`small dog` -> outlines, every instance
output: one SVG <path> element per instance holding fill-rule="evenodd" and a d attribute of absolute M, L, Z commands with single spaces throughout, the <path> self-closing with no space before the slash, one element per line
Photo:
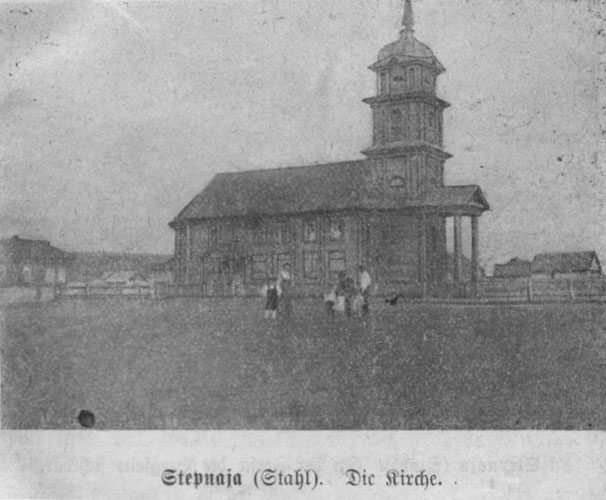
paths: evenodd
<path fill-rule="evenodd" d="M 397 294 L 396 296 L 390 299 L 385 299 L 385 303 L 387 303 L 390 305 L 396 305 L 399 298 L 403 297 L 403 295 L 401 294 Z"/>

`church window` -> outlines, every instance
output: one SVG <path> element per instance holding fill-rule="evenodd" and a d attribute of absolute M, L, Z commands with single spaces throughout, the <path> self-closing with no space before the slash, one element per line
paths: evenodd
<path fill-rule="evenodd" d="M 303 238 L 305 242 L 317 242 L 317 225 L 315 221 L 305 221 L 303 228 L 304 231 Z"/>
<path fill-rule="evenodd" d="M 416 86 L 415 77 L 416 79 L 416 72 L 414 67 L 410 67 L 408 71 L 408 81 L 409 85 L 411 88 L 415 88 Z"/>
<path fill-rule="evenodd" d="M 281 273 L 279 272 L 283 270 L 285 264 L 287 264 L 291 265 L 292 262 L 291 255 L 287 253 L 282 253 L 277 255 L 276 261 L 277 269 L 275 274 Z"/>
<path fill-rule="evenodd" d="M 330 239 L 334 241 L 343 239 L 344 233 L 344 223 L 343 219 L 338 218 L 336 219 L 330 219 Z"/>
<path fill-rule="evenodd" d="M 346 270 L 345 253 L 340 251 L 330 251 L 329 254 L 329 259 L 328 263 L 329 271 L 333 275 Z"/>
<path fill-rule="evenodd" d="M 388 76 L 387 72 L 384 71 L 380 73 L 380 94 L 387 94 L 388 92 Z"/>
<path fill-rule="evenodd" d="M 291 239 L 290 229 L 287 223 L 276 223 L 274 229 L 274 241 L 279 244 L 286 244 L 290 243 Z"/>
<path fill-rule="evenodd" d="M 318 278 L 320 269 L 319 262 L 319 256 L 318 252 L 303 252 L 304 274 L 305 278 L 312 278 L 310 279 Z"/>
<path fill-rule="evenodd" d="M 429 112 L 429 125 L 430 127 L 434 127 L 435 125 L 435 110 L 431 109 Z"/>
<path fill-rule="evenodd" d="M 402 188 L 406 187 L 406 182 L 404 178 L 400 176 L 394 176 L 390 181 L 390 187 L 393 188 Z"/>
<path fill-rule="evenodd" d="M 253 255 L 253 277 L 258 278 L 267 277 L 269 274 L 269 260 L 267 256 L 263 255 Z"/>
<path fill-rule="evenodd" d="M 395 68 L 393 71 L 393 83 L 392 92 L 397 93 L 404 92 L 405 88 L 404 81 L 404 77 L 405 71 L 401 68 Z"/>
<path fill-rule="evenodd" d="M 215 246 L 218 244 L 219 234 L 218 227 L 214 224 L 209 227 L 209 242 L 210 246 Z"/>
<path fill-rule="evenodd" d="M 433 169 L 432 168 L 429 172 L 429 176 L 428 183 L 430 187 L 436 187 L 437 185 L 437 174 L 435 170 Z"/>
<path fill-rule="evenodd" d="M 402 115 L 401 110 L 397 108 L 392 111 L 391 130 L 391 140 L 397 141 L 398 140 L 402 140 Z"/>

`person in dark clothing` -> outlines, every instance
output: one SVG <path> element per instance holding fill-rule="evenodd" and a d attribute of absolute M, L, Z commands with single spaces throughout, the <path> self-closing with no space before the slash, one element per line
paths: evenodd
<path fill-rule="evenodd" d="M 291 267 L 289 263 L 285 263 L 279 274 L 278 281 L 278 286 L 281 291 L 280 306 L 280 314 L 287 318 L 292 314 L 292 286 L 293 284 Z"/>
<path fill-rule="evenodd" d="M 266 300 L 265 303 L 265 319 L 276 319 L 280 293 L 280 289 L 276 279 L 270 279 L 267 283 L 263 288 L 262 293 Z"/>
<path fill-rule="evenodd" d="M 347 316 L 351 316 L 352 312 L 352 308 L 354 299 L 357 293 L 354 279 L 350 277 L 346 277 L 344 283 L 345 307 L 345 312 Z"/>

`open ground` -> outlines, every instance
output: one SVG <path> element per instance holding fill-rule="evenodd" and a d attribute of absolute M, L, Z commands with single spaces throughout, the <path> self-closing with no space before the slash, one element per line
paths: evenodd
<path fill-rule="evenodd" d="M 601 304 L 564 304 L 521 306 L 456 306 L 373 302 L 370 318 L 327 318 L 321 300 L 296 300 L 292 318 L 275 322 L 263 319 L 261 299 L 73 300 L 7 306 L 2 309 L 2 428 L 78 429 L 76 417 L 81 408 L 95 412 L 97 429 L 606 429 L 606 309 Z"/>

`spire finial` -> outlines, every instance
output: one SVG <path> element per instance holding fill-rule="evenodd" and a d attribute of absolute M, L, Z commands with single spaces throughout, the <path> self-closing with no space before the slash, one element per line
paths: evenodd
<path fill-rule="evenodd" d="M 402 25 L 403 27 L 401 31 L 402 34 L 411 35 L 414 31 L 414 18 L 412 6 L 412 0 L 405 0 L 403 20 L 402 21 Z"/>

